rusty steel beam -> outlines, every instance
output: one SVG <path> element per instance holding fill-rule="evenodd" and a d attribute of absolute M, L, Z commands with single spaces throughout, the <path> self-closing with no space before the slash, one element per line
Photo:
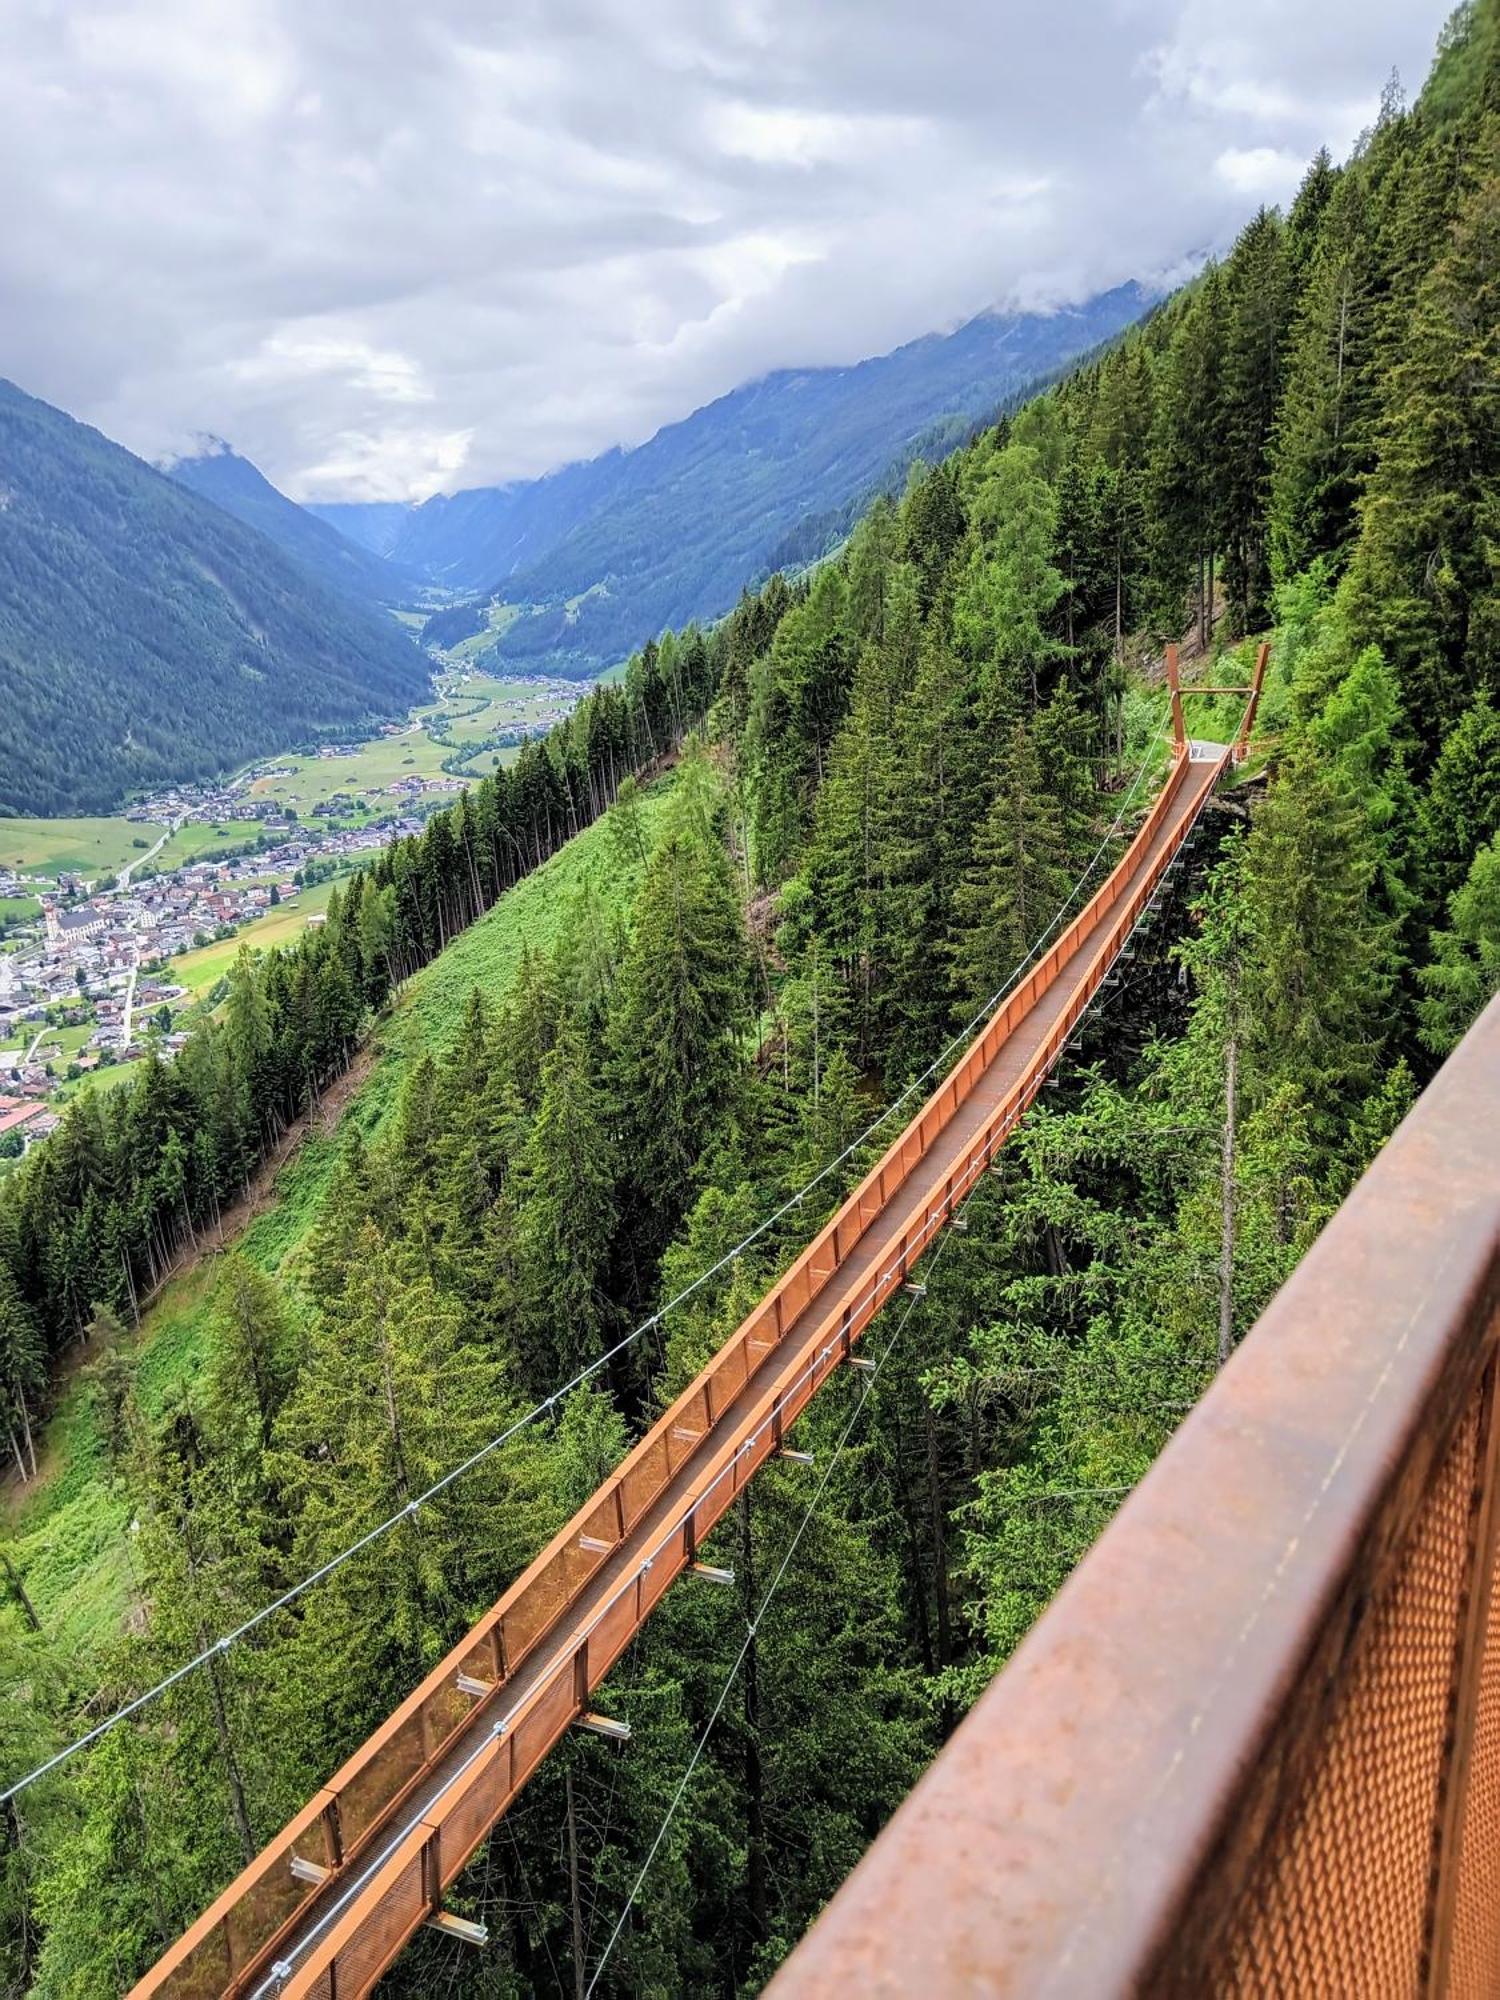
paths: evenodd
<path fill-rule="evenodd" d="M 930 1995 L 936 2000 L 1218 1993 L 1477 1996 L 1500 1991 L 1500 1634 L 1492 1591 L 1497 1527 L 1495 1383 L 1500 1317 L 1500 998 L 1494 999 L 1104 1533 L 772 1984 L 775 2000 Z"/>
<path fill-rule="evenodd" d="M 362 1994 L 437 1908 L 448 1885 L 558 1740 L 588 1712 L 589 1698 L 676 1576 L 697 1564 L 699 1546 L 761 1463 L 784 1450 L 784 1435 L 821 1384 L 852 1358 L 852 1346 L 954 1216 L 1036 1095 L 1200 815 L 1230 753 L 1217 746 L 1193 756 L 1183 749 L 1126 853 L 1084 909 L 1015 988 L 866 1179 L 618 1469 L 484 1618 L 137 1986 L 133 1996 Z"/>
<path fill-rule="evenodd" d="M 1174 750 L 1179 756 L 1186 751 L 1186 743 L 1182 691 L 1179 670 L 1177 643 L 1171 641 L 1166 648 L 1165 664 L 1170 697 Z"/>
<path fill-rule="evenodd" d="M 1263 686 L 1271 645 L 1267 640 L 1259 645 L 1249 697 L 1232 753 L 1232 763 L 1239 764 L 1245 760 Z"/>

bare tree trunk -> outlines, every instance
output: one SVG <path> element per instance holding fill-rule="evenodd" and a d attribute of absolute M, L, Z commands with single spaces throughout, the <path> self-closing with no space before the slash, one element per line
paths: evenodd
<path fill-rule="evenodd" d="M 38 1469 L 32 1428 L 24 1395 L 17 1394 L 17 1404 L 21 1420 L 23 1439 L 28 1460 L 32 1479 L 37 1477 Z"/>
<path fill-rule="evenodd" d="M 930 1676 L 936 1669 L 928 1611 L 926 1579 L 923 1571 L 917 1510 L 905 1469 L 899 1400 L 893 1395 L 890 1399 L 893 1430 L 892 1460 L 901 1513 L 906 1526 L 912 1581 L 912 1604 L 916 1625 L 917 1642 L 924 1672 Z"/>
<path fill-rule="evenodd" d="M 744 1711 L 746 1727 L 744 1767 L 747 1798 L 747 1847 L 748 1893 L 751 1918 L 757 1937 L 763 1940 L 768 1936 L 768 1862 L 764 1804 L 764 1780 L 760 1755 L 758 1653 L 753 1624 L 755 1618 L 753 1548 L 748 1490 L 740 1493 L 738 1505 L 740 1538 L 740 1578 L 743 1609 L 751 1629 L 745 1657 L 744 1680 Z"/>
<path fill-rule="evenodd" d="M 934 1578 L 937 1621 L 937 1652 L 939 1667 L 946 1667 L 952 1661 L 952 1641 L 950 1607 L 950 1586 L 940 1481 L 936 1429 L 932 1406 L 924 1401 L 924 1421 L 926 1441 L 930 1517 L 934 1559 Z"/>
<path fill-rule="evenodd" d="M 39 1636 L 42 1632 L 42 1626 L 24 1585 L 7 1552 L 0 1550 L 0 1566 L 3 1570 L 7 1583 L 22 1611 L 26 1621 L 31 1630 Z"/>
<path fill-rule="evenodd" d="M 246 1867 L 255 1859 L 257 1849 L 250 1823 L 242 1780 L 235 1757 L 222 1690 L 218 1659 L 210 1659 L 207 1666 L 215 1728 L 224 1762 L 230 1793 L 232 1811 Z M 206 1649 L 208 1641 L 205 1635 L 202 1642 Z"/>
<path fill-rule="evenodd" d="M 565 1771 L 565 1800 L 572 1938 L 574 2000 L 584 2000 L 585 1990 L 584 1937 L 579 1875 L 577 1833 L 571 1768 Z"/>

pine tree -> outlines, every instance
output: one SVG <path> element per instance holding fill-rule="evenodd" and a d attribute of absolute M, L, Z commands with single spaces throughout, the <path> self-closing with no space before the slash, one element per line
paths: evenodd
<path fill-rule="evenodd" d="M 24 1297 L 6 1261 L 0 1257 L 0 1405 L 3 1409 L 11 1455 L 22 1483 L 37 1475 L 37 1461 L 33 1430 L 33 1414 L 37 1410 L 46 1379 L 46 1353 L 38 1318 Z"/>
<path fill-rule="evenodd" d="M 601 1352 L 611 1316 L 605 1287 L 615 1218 L 616 1167 L 601 1094 L 590 1072 L 588 1055 L 578 1030 L 565 1023 L 543 1064 L 541 1101 L 521 1162 L 519 1249 L 527 1336 L 521 1353 L 528 1384 L 540 1395 Z"/>
<path fill-rule="evenodd" d="M 1218 469 L 1215 441 L 1219 399 L 1220 339 L 1223 293 L 1218 267 L 1211 264 L 1178 317 L 1164 364 L 1161 392 L 1156 402 L 1148 480 L 1155 601 L 1171 631 L 1179 625 L 1181 602 L 1191 592 L 1195 601 L 1199 649 L 1206 649 L 1211 638 L 1214 557 L 1218 502 Z"/>
<path fill-rule="evenodd" d="M 1375 307 L 1365 175 L 1353 171 L 1342 178 L 1330 198 L 1300 295 L 1288 344 L 1286 384 L 1276 421 L 1270 511 L 1271 567 L 1278 582 L 1294 574 L 1317 556 L 1339 552 L 1350 538 L 1361 481 L 1371 463 L 1374 383 L 1370 371 Z"/>
<path fill-rule="evenodd" d="M 977 470 L 967 496 L 967 510 L 977 538 L 954 595 L 953 626 L 957 649 L 977 670 L 978 703 L 986 726 L 997 726 L 1023 697 L 1035 708 L 1041 675 L 1059 649 L 1049 630 L 1051 615 L 1064 591 L 1066 581 L 1053 563 L 1058 503 L 1033 449 L 1010 445 Z"/>
<path fill-rule="evenodd" d="M 1325 1143 L 1337 1127 L 1338 1108 L 1363 1092 L 1376 1072 L 1387 1024 L 1389 932 L 1379 917 L 1372 895 L 1381 863 L 1378 843 L 1359 801 L 1311 743 L 1298 742 L 1283 763 L 1252 828 L 1246 863 L 1246 898 L 1252 943 L 1245 974 L 1251 1055 L 1264 1077 L 1291 1082 L 1317 1109 L 1318 1130 Z"/>
<path fill-rule="evenodd" d="M 660 1252 L 688 1197 L 695 1163 L 733 1101 L 739 1070 L 737 1039 L 744 1022 L 749 985 L 749 960 L 739 906 L 726 854 L 676 829 L 661 840 L 648 866 L 636 906 L 634 932 L 623 964 L 610 1027 L 612 1085 L 619 1108 L 622 1162 L 641 1223 L 643 1249 Z"/>
<path fill-rule="evenodd" d="M 1389 377 L 1376 466 L 1370 477 L 1364 512 L 1364 530 L 1350 575 L 1350 606 L 1358 633 L 1379 641 L 1397 667 L 1409 713 L 1425 740 L 1435 744 L 1479 691 L 1500 692 L 1500 605 L 1491 556 L 1500 525 L 1495 496 L 1500 487 L 1500 182 L 1493 135 L 1486 145 L 1448 246 L 1416 294 L 1400 360 Z"/>
<path fill-rule="evenodd" d="M 1419 842 L 1425 899 L 1432 910 L 1440 910 L 1462 882 L 1471 859 L 1500 828 L 1500 714 L 1486 695 L 1478 696 L 1445 740 L 1419 807 Z"/>
<path fill-rule="evenodd" d="M 1284 349 L 1292 295 L 1283 224 L 1276 214 L 1263 209 L 1242 233 L 1223 271 L 1226 314 L 1223 332 L 1217 463 L 1225 585 L 1234 632 L 1251 632 L 1264 622 L 1270 577 L 1266 515 L 1270 476 L 1270 450 L 1282 382 Z"/>
<path fill-rule="evenodd" d="M 225 1259 L 216 1281 L 207 1332 L 208 1362 L 203 1384 L 203 1407 L 209 1432 L 223 1451 L 232 1451 L 244 1440 L 263 1451 L 270 1443 L 274 1424 L 295 1380 L 300 1360 L 300 1337 L 274 1283 L 238 1252 Z"/>

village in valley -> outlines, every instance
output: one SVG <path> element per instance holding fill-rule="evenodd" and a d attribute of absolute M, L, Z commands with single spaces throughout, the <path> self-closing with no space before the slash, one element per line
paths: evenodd
<path fill-rule="evenodd" d="M 186 1039 L 191 1011 L 217 1003 L 236 950 L 288 942 L 303 927 L 321 923 L 332 888 L 381 847 L 421 829 L 430 814 L 570 708 L 580 690 L 556 682 L 497 682 L 462 670 L 442 676 L 437 703 L 367 742 L 332 744 L 258 763 L 220 784 L 175 786 L 131 803 L 121 822 L 97 821 L 117 836 L 101 854 L 128 853 L 116 868 L 50 859 L 19 866 L 5 831 L 28 823 L 0 821 L 0 942 L 0 1168 L 57 1127 L 65 1101 L 79 1089 L 115 1080 L 152 1050 L 170 1060 Z"/>

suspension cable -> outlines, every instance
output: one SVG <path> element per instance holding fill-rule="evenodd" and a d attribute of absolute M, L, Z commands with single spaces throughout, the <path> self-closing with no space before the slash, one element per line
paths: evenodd
<path fill-rule="evenodd" d="M 833 1447 L 825 1469 L 752 1619 L 686 1766 L 654 1838 L 585 1989 L 585 2000 L 590 2000 L 666 1836 L 746 1658 L 797 1549 L 830 1482 L 840 1458 L 862 1414 L 873 1386 L 920 1300 L 912 1296 L 870 1370 L 865 1385 Z M 940 1238 L 928 1268 L 933 1270 L 951 1238 L 951 1233 Z M 965 1199 L 958 1213 L 964 1214 L 977 1189 L 977 1183 Z"/>
<path fill-rule="evenodd" d="M 149 1706 L 211 1660 L 222 1657 L 271 1618 L 406 1521 L 412 1520 L 455 1482 L 480 1465 L 523 1430 L 546 1415 L 655 1328 L 713 1278 L 730 1266 L 870 1140 L 901 1106 L 934 1075 L 956 1047 L 966 1042 L 1030 965 L 1062 921 L 1115 836 L 1165 734 L 1169 719 L 1165 717 L 1120 801 L 1116 817 L 1051 920 L 1001 984 L 928 1064 L 848 1145 L 736 1244 L 651 1315 L 419 1494 L 198 1653 L 1 1791 L 1 1807 Z"/>

